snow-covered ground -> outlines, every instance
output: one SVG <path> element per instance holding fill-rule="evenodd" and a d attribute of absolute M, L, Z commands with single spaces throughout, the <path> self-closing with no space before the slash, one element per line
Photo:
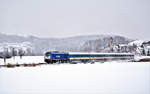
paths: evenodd
<path fill-rule="evenodd" d="M 120 63 L 116 62 L 104 62 L 106 63 L 86 64 L 61 64 L 45 65 L 34 67 L 26 67 L 6 68 L 0 68 L 0 94 L 150 94 L 150 62 L 124 62 Z M 43 62 L 43 57 L 38 56 L 36 57 L 23 57 L 22 62 L 32 62 Z M 19 58 L 14 61 L 12 59 L 6 61 L 12 62 L 12 60 L 15 64 L 16 61 L 19 63 Z"/>
<path fill-rule="evenodd" d="M 15 64 L 26 64 L 39 63 L 44 63 L 44 56 L 23 56 L 21 60 L 19 56 L 14 57 L 16 58 L 10 58 L 6 60 L 6 63 Z M 4 65 L 5 64 L 3 59 L 1 57 L 0 61 L 0 65 Z"/>
<path fill-rule="evenodd" d="M 150 60 L 150 56 L 135 56 L 134 59 L 135 61 L 139 61 L 143 59 L 146 59 Z"/>

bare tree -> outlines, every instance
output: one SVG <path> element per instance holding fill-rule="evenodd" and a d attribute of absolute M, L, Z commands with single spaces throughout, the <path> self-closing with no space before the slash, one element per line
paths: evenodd
<path fill-rule="evenodd" d="M 22 58 L 22 56 L 25 55 L 25 51 L 23 49 L 19 49 L 19 55 L 21 60 Z"/>
<path fill-rule="evenodd" d="M 17 52 L 14 47 L 13 49 L 12 47 L 12 55 L 15 60 L 15 56 L 17 56 Z"/>
<path fill-rule="evenodd" d="M 4 48 L 3 56 L 5 65 L 6 65 L 6 60 L 7 58 L 11 58 L 11 56 L 8 50 L 8 48 Z"/>

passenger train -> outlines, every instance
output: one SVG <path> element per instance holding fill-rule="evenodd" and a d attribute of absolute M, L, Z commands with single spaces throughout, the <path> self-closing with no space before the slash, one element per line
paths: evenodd
<path fill-rule="evenodd" d="M 132 60 L 134 59 L 134 55 L 130 53 L 90 53 L 74 52 L 62 52 L 56 51 L 52 51 L 50 52 L 46 52 L 44 58 L 45 62 L 48 63 L 54 63 L 58 62 L 62 63 L 67 62 L 65 63 L 78 62 L 82 62 L 84 63 L 89 62 L 93 63 L 91 62 L 95 63 L 93 62 L 98 62 L 110 60 Z"/>

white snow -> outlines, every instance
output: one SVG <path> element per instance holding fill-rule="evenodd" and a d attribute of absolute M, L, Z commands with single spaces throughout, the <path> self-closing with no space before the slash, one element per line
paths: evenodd
<path fill-rule="evenodd" d="M 140 61 L 142 59 L 150 59 L 150 56 L 140 56 L 136 55 L 134 58 L 135 61 Z"/>
<path fill-rule="evenodd" d="M 124 62 L 120 63 L 113 61 L 114 62 L 110 62 L 91 64 L 61 64 L 45 65 L 34 67 L 27 67 L 5 68 L 0 68 L 0 94 L 150 94 L 150 62 L 135 62 L 137 63 L 129 62 Z M 26 62 L 38 62 L 43 61 L 43 56 L 38 56 L 36 57 L 23 57 L 22 61 L 23 60 Z M 18 62 L 20 62 L 19 60 L 18 58 Z"/>
<path fill-rule="evenodd" d="M 142 40 L 137 40 L 132 42 L 131 42 L 127 45 L 131 46 L 136 45 L 137 46 L 141 46 L 144 41 Z"/>
<path fill-rule="evenodd" d="M 6 65 L 7 63 L 14 64 L 29 64 L 36 63 L 34 64 L 39 63 L 44 63 L 44 56 L 22 56 L 22 59 L 20 59 L 20 56 L 15 56 L 15 58 L 10 58 L 6 60 Z M 0 65 L 4 65 L 4 61 L 1 57 L 0 60 Z"/>

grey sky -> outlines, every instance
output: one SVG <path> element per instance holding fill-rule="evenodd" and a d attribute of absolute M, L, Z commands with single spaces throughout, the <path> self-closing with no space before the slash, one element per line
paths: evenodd
<path fill-rule="evenodd" d="M 122 35 L 131 38 L 136 38 L 141 39 L 150 40 L 150 0 L 0 0 L 0 32 L 2 33 L 22 35 L 24 36 L 29 35 L 33 35 L 41 37 L 66 37 L 79 35 L 100 34 L 111 34 Z"/>

